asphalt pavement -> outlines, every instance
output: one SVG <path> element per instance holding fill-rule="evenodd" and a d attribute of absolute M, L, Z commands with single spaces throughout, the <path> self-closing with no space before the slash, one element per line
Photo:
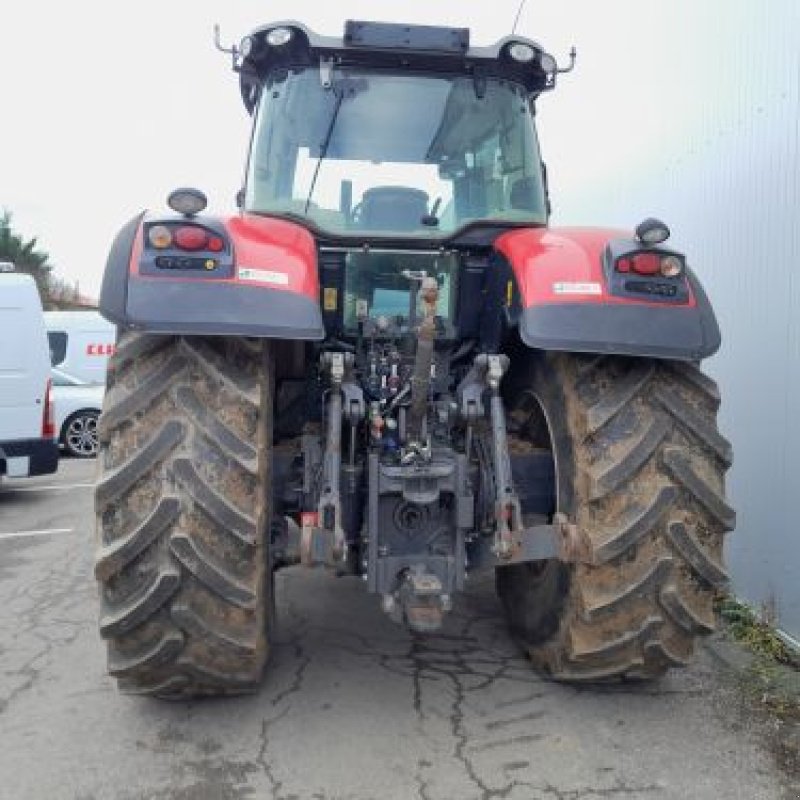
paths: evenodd
<path fill-rule="evenodd" d="M 277 622 L 271 659 L 260 694 L 251 697 L 176 703 L 120 695 L 106 673 L 104 648 L 96 633 L 97 594 L 92 571 L 94 462 L 65 460 L 57 475 L 0 484 L 0 798 L 61 800 L 224 800 L 243 797 L 277 800 L 581 800 L 585 798 L 749 800 L 797 797 L 791 777 L 781 772 L 764 744 L 762 725 L 744 714 L 711 655 L 702 648 L 694 665 L 655 684 L 580 690 L 551 683 L 535 675 L 506 632 L 490 581 L 476 581 L 459 600 L 440 634 L 416 638 L 389 621 L 359 579 L 338 579 L 322 571 L 285 570 L 277 579 Z"/>

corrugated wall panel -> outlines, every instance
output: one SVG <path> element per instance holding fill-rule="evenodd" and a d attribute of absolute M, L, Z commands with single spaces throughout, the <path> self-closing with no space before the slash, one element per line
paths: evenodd
<path fill-rule="evenodd" d="M 647 153 L 647 164 L 633 173 L 620 157 L 607 166 L 619 176 L 606 187 L 574 188 L 561 197 L 554 183 L 558 210 L 555 222 L 594 222 L 630 226 L 646 215 L 662 216 L 673 229 L 673 244 L 686 252 L 705 284 L 719 315 L 724 341 L 721 353 L 705 365 L 721 384 L 723 395 L 721 426 L 734 443 L 736 460 L 727 487 L 738 512 L 738 526 L 727 551 L 737 593 L 755 603 L 776 607 L 782 627 L 800 637 L 800 527 L 796 521 L 800 494 L 800 35 L 800 4 L 795 0 L 730 0 L 701 4 L 675 3 L 673 24 L 686 30 L 687 50 L 676 46 L 675 57 L 689 59 L 692 65 L 691 87 L 671 79 L 676 75 L 660 65 L 641 65 L 642 80 L 650 79 L 661 94 L 661 113 L 681 115 L 682 128 L 670 127 L 670 138 L 659 141 L 660 151 L 654 152 L 616 119 L 608 132 L 617 139 L 613 151 L 620 153 L 618 137 L 628 137 L 631 160 Z M 557 174 L 566 156 L 556 145 L 550 174 Z"/>

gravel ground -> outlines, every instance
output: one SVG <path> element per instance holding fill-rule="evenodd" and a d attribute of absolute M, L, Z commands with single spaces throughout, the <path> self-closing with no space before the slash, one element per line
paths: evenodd
<path fill-rule="evenodd" d="M 579 690 L 550 683 L 535 675 L 506 633 L 490 581 L 476 581 L 460 599 L 442 632 L 417 638 L 388 621 L 359 579 L 337 579 L 322 571 L 285 570 L 277 578 L 278 624 L 271 661 L 261 691 L 253 697 L 173 704 L 119 695 L 105 672 L 103 647 L 96 634 L 97 600 L 91 569 L 93 463 L 66 460 L 56 476 L 3 484 L 0 496 L 0 796 L 22 800 L 29 798 L 99 800 L 269 798 L 285 800 L 442 800 L 630 798 L 719 800 L 800 797 L 792 763 L 776 760 L 769 718 L 753 712 L 719 648 L 701 649 L 694 665 L 655 684 Z"/>

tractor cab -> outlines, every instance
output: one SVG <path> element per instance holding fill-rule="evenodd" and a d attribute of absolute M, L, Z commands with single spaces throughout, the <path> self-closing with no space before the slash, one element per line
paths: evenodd
<path fill-rule="evenodd" d="M 364 243 L 389 241 L 412 247 L 451 242 L 468 232 L 491 231 L 493 236 L 506 227 L 543 226 L 547 221 L 547 201 L 534 122 L 534 101 L 540 92 L 554 88 L 557 69 L 555 59 L 532 41 L 513 36 L 487 48 L 470 48 L 468 30 L 350 21 L 341 40 L 317 36 L 294 21 L 260 28 L 244 39 L 234 54 L 234 68 L 239 71 L 243 100 L 255 120 L 243 205 L 248 213 L 287 218 L 310 229 L 318 240 Z"/>

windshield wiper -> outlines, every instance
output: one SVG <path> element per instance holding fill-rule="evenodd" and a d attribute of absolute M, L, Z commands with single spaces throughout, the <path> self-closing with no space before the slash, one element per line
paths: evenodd
<path fill-rule="evenodd" d="M 304 209 L 304 215 L 307 215 L 314 190 L 322 162 L 326 156 L 327 152 L 339 113 L 345 95 L 345 91 L 342 87 L 337 91 L 336 87 L 331 89 L 336 95 L 336 100 L 325 136 L 320 148 L 320 154 L 316 163 Z"/>
<path fill-rule="evenodd" d="M 422 225 L 429 227 L 438 227 L 440 220 L 438 216 L 438 210 L 441 204 L 442 198 L 438 197 L 434 203 L 429 213 L 423 216 L 420 221 Z"/>

